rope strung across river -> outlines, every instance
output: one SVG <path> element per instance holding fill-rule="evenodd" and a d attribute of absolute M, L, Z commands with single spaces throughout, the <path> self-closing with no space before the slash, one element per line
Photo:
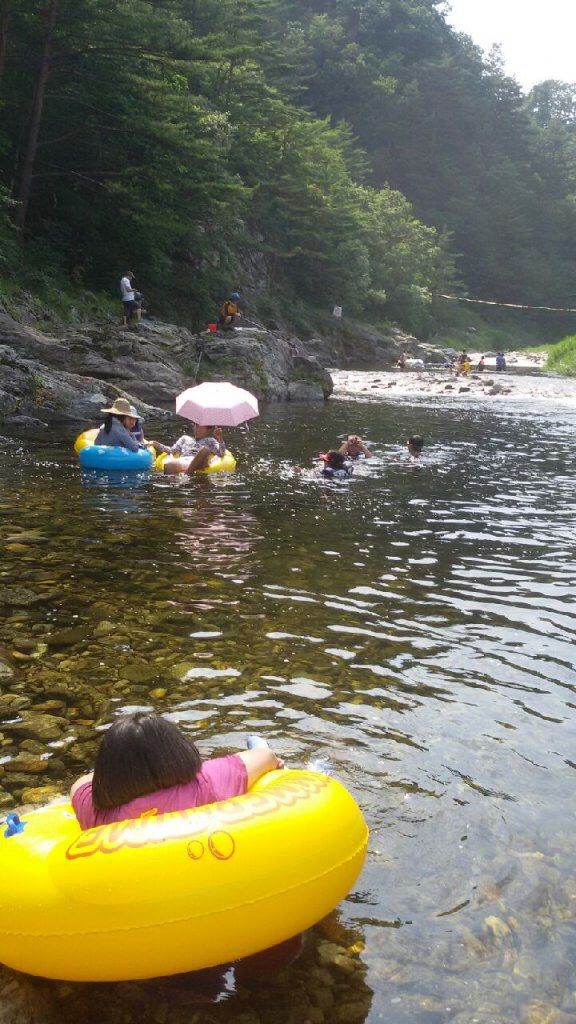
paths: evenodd
<path fill-rule="evenodd" d="M 540 310 L 564 313 L 576 313 L 576 308 L 565 308 L 542 306 L 522 305 L 518 304 L 506 303 L 488 300 L 481 300 L 451 295 L 439 294 L 438 297 L 445 299 L 463 302 L 508 308 L 527 310 Z"/>

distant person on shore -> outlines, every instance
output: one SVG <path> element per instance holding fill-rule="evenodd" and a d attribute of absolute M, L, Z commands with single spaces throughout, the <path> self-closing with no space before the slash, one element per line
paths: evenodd
<path fill-rule="evenodd" d="M 170 457 L 163 463 L 163 472 L 168 475 L 183 473 L 191 474 L 198 470 L 206 468 L 214 455 L 222 457 L 226 450 L 221 428 L 213 426 L 204 426 L 194 423 L 194 437 L 184 435 L 173 445 L 169 447 L 158 443 L 154 445 L 157 451 L 167 453 Z"/>
<path fill-rule="evenodd" d="M 136 298 L 136 293 L 133 286 L 134 276 L 133 271 L 127 271 L 120 280 L 120 288 L 123 311 L 123 325 L 126 326 L 133 320 L 139 320 L 141 312 L 140 304 Z"/>
<path fill-rule="evenodd" d="M 231 293 L 230 298 L 223 303 L 221 307 L 218 322 L 220 329 L 224 331 L 233 331 L 236 323 L 240 320 L 241 316 L 238 304 L 241 298 L 240 294 L 236 291 Z"/>
<path fill-rule="evenodd" d="M 457 374 L 468 375 L 471 369 L 471 363 L 470 358 L 466 350 L 463 350 L 459 356 L 456 362 L 455 368 Z"/>
<path fill-rule="evenodd" d="M 502 352 L 498 352 L 496 356 L 496 360 L 495 365 L 496 371 L 501 372 L 506 370 L 506 360 L 504 355 Z"/>
<path fill-rule="evenodd" d="M 406 357 L 404 353 L 402 353 L 398 359 L 396 363 L 397 368 L 403 371 L 406 367 Z"/>
<path fill-rule="evenodd" d="M 476 370 L 479 372 L 483 372 L 485 369 L 485 359 L 484 355 L 482 355 L 477 365 Z"/>
<path fill-rule="evenodd" d="M 347 439 L 342 444 L 338 450 L 342 454 L 348 459 L 355 460 L 362 456 L 366 459 L 370 458 L 371 453 L 359 435 L 349 435 Z"/>
<path fill-rule="evenodd" d="M 408 452 L 411 458 L 418 459 L 421 457 L 424 444 L 424 438 L 420 435 L 413 435 L 408 439 L 407 444 Z"/>

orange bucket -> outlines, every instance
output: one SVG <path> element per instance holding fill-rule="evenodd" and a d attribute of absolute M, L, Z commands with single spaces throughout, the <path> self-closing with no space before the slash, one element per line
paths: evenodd
<path fill-rule="evenodd" d="M 207 328 L 208 326 L 208 330 L 212 333 L 215 333 L 217 329 L 217 324 L 215 323 L 208 323 Z"/>

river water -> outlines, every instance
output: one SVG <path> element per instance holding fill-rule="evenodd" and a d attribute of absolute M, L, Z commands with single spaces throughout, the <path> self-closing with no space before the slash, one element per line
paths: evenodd
<path fill-rule="evenodd" d="M 342 392 L 323 406 L 269 406 L 249 433 L 230 431 L 226 441 L 240 459 L 236 474 L 183 481 L 159 476 L 121 481 L 81 473 L 71 453 L 72 436 L 0 439 L 2 561 L 0 565 L 0 673 L 0 803 L 5 810 L 23 800 L 44 800 L 91 765 L 100 728 L 122 710 L 154 707 L 191 731 L 205 756 L 243 746 L 246 732 L 262 733 L 291 766 L 322 762 L 354 792 L 372 832 L 366 867 L 354 890 L 335 915 L 308 936 L 302 957 L 281 973 L 231 990 L 219 1004 L 200 1009 L 176 994 L 135 985 L 93 986 L 30 982 L 5 972 L 0 987 L 7 1021 L 221 1021 L 248 1024 L 351 1022 L 490 1024 L 576 1022 L 576 846 L 576 757 L 574 639 L 576 409 L 561 381 L 543 402 L 387 396 Z M 376 453 L 345 485 L 320 480 L 311 468 L 313 456 L 353 431 L 361 433 Z M 404 440 L 416 431 L 427 439 L 421 462 L 408 459 Z M 177 436 L 181 427 L 162 425 L 147 433 Z"/>

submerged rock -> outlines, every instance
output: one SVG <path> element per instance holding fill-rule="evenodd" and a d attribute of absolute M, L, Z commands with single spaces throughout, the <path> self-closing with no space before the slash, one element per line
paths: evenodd
<path fill-rule="evenodd" d="M 0 605 L 6 605 L 12 607 L 28 607 L 42 601 L 43 597 L 35 592 L 23 587 L 0 587 Z"/>
<path fill-rule="evenodd" d="M 68 722 L 64 719 L 46 714 L 27 713 L 20 722 L 3 724 L 4 731 L 21 736 L 48 742 L 59 739 L 62 733 L 68 726 Z"/>

